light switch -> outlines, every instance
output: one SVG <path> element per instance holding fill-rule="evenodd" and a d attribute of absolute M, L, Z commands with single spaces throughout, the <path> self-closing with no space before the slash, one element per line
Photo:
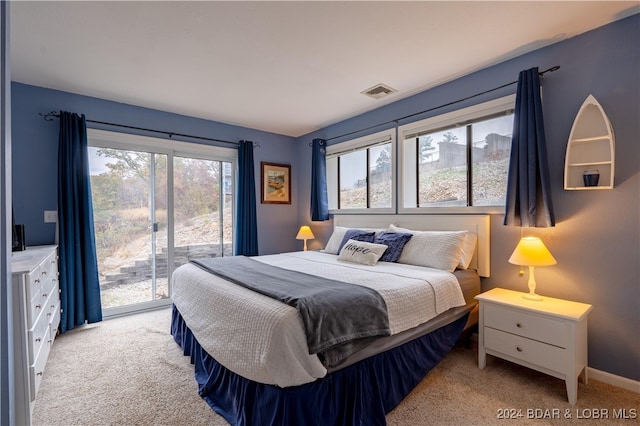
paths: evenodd
<path fill-rule="evenodd" d="M 57 211 L 44 211 L 44 222 L 47 223 L 56 223 L 58 218 L 57 215 Z"/>

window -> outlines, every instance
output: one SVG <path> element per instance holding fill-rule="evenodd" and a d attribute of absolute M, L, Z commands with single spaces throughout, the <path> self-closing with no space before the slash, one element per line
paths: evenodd
<path fill-rule="evenodd" d="M 214 257 L 232 254 L 233 212 L 233 175 L 237 150 L 88 129 L 89 153 L 95 232 L 102 305 L 105 317 L 145 309 L 170 303 L 171 289 L 170 277 L 175 268 L 195 257 Z"/>
<path fill-rule="evenodd" d="M 513 120 L 514 95 L 399 127 L 401 180 L 401 211 L 407 212 L 419 209 L 433 208 L 468 211 L 471 206 L 489 210 L 494 206 L 503 206 L 505 202 Z"/>
<path fill-rule="evenodd" d="M 327 147 L 327 183 L 329 207 L 331 211 L 350 212 L 374 211 L 387 213 L 394 211 L 395 203 L 395 186 L 394 182 L 395 168 L 395 130 L 391 129 L 361 138 Z"/>

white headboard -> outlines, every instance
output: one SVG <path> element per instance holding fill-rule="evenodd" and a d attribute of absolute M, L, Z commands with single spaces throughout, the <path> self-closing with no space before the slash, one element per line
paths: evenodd
<path fill-rule="evenodd" d="M 333 216 L 334 226 L 357 228 L 386 228 L 391 224 L 408 229 L 441 231 L 450 230 L 466 230 L 476 233 L 478 237 L 477 248 L 470 267 L 476 268 L 481 277 L 490 277 L 490 215 L 368 215 L 352 214 L 338 215 Z"/>

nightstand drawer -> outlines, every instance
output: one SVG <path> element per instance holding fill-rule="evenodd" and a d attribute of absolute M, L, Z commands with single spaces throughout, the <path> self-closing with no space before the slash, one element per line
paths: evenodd
<path fill-rule="evenodd" d="M 484 322 L 485 326 L 553 345 L 564 348 L 567 340 L 566 331 L 566 324 L 562 321 L 527 313 L 521 310 L 515 310 L 491 304 L 486 304 L 484 308 Z"/>
<path fill-rule="evenodd" d="M 565 350 L 558 347 L 490 328 L 485 328 L 484 332 L 485 346 L 486 350 L 492 350 L 519 360 L 557 372 L 562 373 L 566 370 L 565 361 Z"/>

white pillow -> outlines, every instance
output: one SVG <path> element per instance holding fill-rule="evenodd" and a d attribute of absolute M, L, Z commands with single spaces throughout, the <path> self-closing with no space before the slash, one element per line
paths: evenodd
<path fill-rule="evenodd" d="M 338 254 L 338 249 L 343 239 L 348 228 L 344 227 L 336 226 L 330 238 L 325 247 L 325 252 L 332 254 Z"/>
<path fill-rule="evenodd" d="M 382 244 L 376 244 L 350 239 L 345 244 L 339 254 L 338 260 L 353 262 L 372 266 L 376 264 L 377 262 L 387 249 L 387 246 Z"/>
<path fill-rule="evenodd" d="M 476 249 L 476 245 L 478 237 L 476 233 L 471 232 L 467 232 L 465 236 L 460 259 L 458 266 L 459 269 L 468 269 Z"/>
<path fill-rule="evenodd" d="M 398 261 L 400 263 L 429 267 L 453 272 L 460 262 L 463 245 L 467 231 L 419 231 L 402 228 L 391 225 L 390 232 L 409 232 L 414 235 L 406 244 Z"/>
<path fill-rule="evenodd" d="M 371 232 L 372 231 L 376 233 L 376 236 L 388 229 L 359 228 L 351 228 L 336 226 L 331 236 L 324 249 L 325 253 L 334 254 L 339 254 L 338 250 L 344 238 L 345 234 L 348 229 L 358 229 Z"/>

